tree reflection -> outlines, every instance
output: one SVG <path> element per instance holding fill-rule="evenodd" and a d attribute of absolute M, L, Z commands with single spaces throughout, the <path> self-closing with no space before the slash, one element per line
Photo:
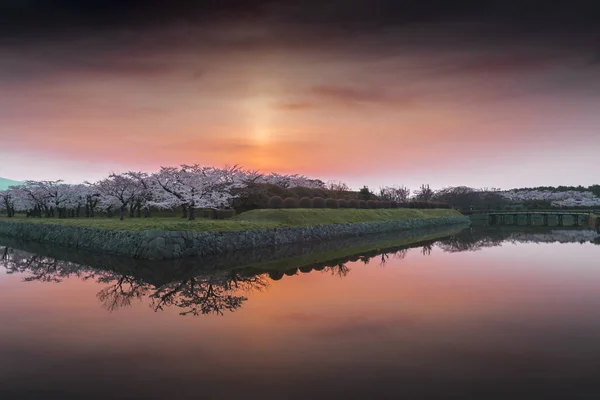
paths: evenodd
<path fill-rule="evenodd" d="M 478 251 L 484 248 L 500 246 L 506 243 L 582 243 L 594 242 L 599 240 L 598 233 L 590 229 L 564 229 L 533 228 L 527 229 L 521 227 L 514 229 L 504 229 L 493 227 L 491 228 L 474 228 L 466 229 L 454 235 L 438 240 L 437 245 L 439 248 L 446 252 Z"/>
<path fill-rule="evenodd" d="M 96 296 L 104 308 L 110 312 L 114 311 L 121 308 L 131 307 L 134 302 L 139 303 L 151 290 L 150 286 L 139 279 L 129 276 L 123 275 L 114 281 L 113 276 L 109 278 L 104 276 L 98 278 L 98 283 L 105 283 L 110 284 L 96 294 Z"/>
<path fill-rule="evenodd" d="M 1 265 L 5 268 L 7 274 L 24 274 L 24 280 L 57 283 L 69 278 L 76 278 L 101 284 L 103 288 L 95 295 L 102 307 L 110 312 L 129 307 L 148 298 L 150 307 L 156 312 L 171 308 L 176 309 L 180 315 L 220 315 L 238 310 L 247 301 L 249 292 L 265 290 L 270 283 L 291 276 L 319 271 L 332 276 L 343 278 L 349 275 L 353 262 L 383 267 L 392 260 L 403 260 L 411 249 L 428 257 L 436 247 L 445 252 L 477 251 L 488 247 L 499 246 L 504 243 L 527 242 L 589 242 L 600 245 L 600 236 L 594 231 L 580 229 L 508 230 L 487 228 L 483 229 L 468 229 L 444 238 L 423 241 L 406 245 L 379 248 L 312 264 L 294 261 L 272 264 L 252 264 L 246 267 L 238 267 L 242 256 L 233 255 L 234 262 L 232 266 L 220 264 L 216 267 L 202 265 L 200 260 L 185 264 L 160 264 L 130 260 L 101 257 L 92 257 L 86 260 L 72 256 L 78 263 L 40 254 L 34 254 L 6 246 L 0 246 Z"/>
<path fill-rule="evenodd" d="M 222 314 L 226 311 L 236 311 L 247 299 L 246 294 L 252 291 L 262 290 L 269 285 L 265 274 L 253 275 L 246 275 L 236 271 L 223 272 L 211 274 L 191 275 L 185 278 L 160 285 L 153 285 L 140 277 L 109 270 L 88 267 L 65 261 L 24 252 L 5 247 L 0 249 L 2 264 L 8 274 L 22 273 L 26 275 L 24 281 L 60 282 L 67 278 L 75 277 L 84 280 L 91 280 L 106 286 L 95 295 L 103 307 L 110 312 L 131 306 L 146 297 L 150 299 L 150 306 L 156 311 L 163 310 L 167 307 L 177 307 L 180 315 Z"/>
<path fill-rule="evenodd" d="M 222 275 L 214 275 L 206 277 L 193 277 L 179 282 L 175 282 L 159 287 L 150 296 L 151 304 L 155 311 L 161 310 L 165 307 L 173 306 L 180 309 L 179 315 L 223 314 L 224 311 L 235 311 L 247 300 L 246 296 L 239 294 L 242 292 L 259 291 L 268 286 L 268 282 L 263 275 L 247 276 L 232 271 Z"/>

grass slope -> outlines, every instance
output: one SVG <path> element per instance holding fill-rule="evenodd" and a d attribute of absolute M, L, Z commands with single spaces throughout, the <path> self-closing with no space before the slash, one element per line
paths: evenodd
<path fill-rule="evenodd" d="M 294 226 L 328 224 L 360 223 L 361 222 L 381 222 L 386 221 L 461 216 L 458 211 L 447 209 L 408 209 L 403 208 L 399 209 L 274 209 L 262 209 L 250 211 L 239 215 L 233 218 L 246 221 L 268 221 L 280 224 L 283 226 Z"/>
<path fill-rule="evenodd" d="M 227 220 L 218 220 L 198 218 L 194 221 L 189 221 L 175 217 L 127 218 L 121 222 L 118 217 L 74 218 L 65 219 L 51 218 L 26 218 L 22 216 L 17 216 L 13 218 L 0 217 L 0 221 L 26 222 L 118 230 L 140 231 L 147 230 L 183 231 L 212 231 L 237 230 L 330 224 L 369 222 L 460 216 L 459 212 L 446 209 L 379 209 L 371 210 L 349 209 L 296 209 L 274 210 L 255 210 L 244 213 Z"/>

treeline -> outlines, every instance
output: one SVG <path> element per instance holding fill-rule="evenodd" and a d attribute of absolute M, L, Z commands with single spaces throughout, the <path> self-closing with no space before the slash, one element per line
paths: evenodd
<path fill-rule="evenodd" d="M 600 185 L 596 184 L 585 187 L 581 185 L 575 186 L 562 186 L 564 185 L 556 186 L 543 186 L 527 188 L 521 188 L 513 189 L 513 191 L 534 191 L 557 192 L 566 192 L 570 191 L 585 192 L 590 192 L 595 195 L 600 197 Z"/>
<path fill-rule="evenodd" d="M 298 199 L 290 197 L 284 199 L 279 196 L 272 196 L 268 202 L 268 207 L 273 209 L 290 208 L 324 208 L 337 209 L 341 208 L 352 209 L 385 209 L 406 208 L 421 209 L 444 208 L 450 208 L 450 204 L 439 202 L 413 201 L 400 203 L 395 201 L 377 200 L 340 199 L 316 197 L 313 198 L 305 197 Z"/>

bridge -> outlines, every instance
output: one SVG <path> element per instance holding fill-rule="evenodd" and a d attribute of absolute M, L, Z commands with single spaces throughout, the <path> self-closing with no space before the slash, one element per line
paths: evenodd
<path fill-rule="evenodd" d="M 487 211 L 483 213 L 487 215 L 490 224 L 508 224 L 519 225 L 519 217 L 524 217 L 525 225 L 532 225 L 534 216 L 541 217 L 543 226 L 549 226 L 549 220 L 551 216 L 556 217 L 556 226 L 564 226 L 564 217 L 567 216 L 571 217 L 573 226 L 578 226 L 583 222 L 591 226 L 599 226 L 600 220 L 598 217 L 591 212 L 573 211 L 521 211 L 517 212 L 513 211 Z"/>

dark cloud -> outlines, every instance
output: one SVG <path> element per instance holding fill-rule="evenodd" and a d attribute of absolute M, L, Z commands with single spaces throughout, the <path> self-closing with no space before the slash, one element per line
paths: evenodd
<path fill-rule="evenodd" d="M 598 5 L 594 0 L 555 0 L 551 1 L 525 0 L 516 1 L 498 0 L 479 1 L 473 0 L 448 1 L 444 0 L 307 0 L 300 1 L 254 0 L 205 1 L 187 0 L 27 0 L 3 0 L 0 4 L 0 28 L 5 32 L 21 33 L 32 32 L 65 31 L 75 28 L 88 29 L 119 28 L 141 26 L 159 26 L 167 24 L 202 23 L 209 21 L 241 20 L 246 19 L 316 26 L 342 28 L 348 33 L 355 31 L 378 29 L 392 26 L 453 21 L 483 21 L 508 25 L 523 32 L 562 31 L 566 33 L 576 30 L 597 30 Z"/>
<path fill-rule="evenodd" d="M 180 73 L 190 79 L 203 81 L 222 65 L 228 54 L 256 55 L 243 60 L 260 63 L 264 54 L 290 54 L 309 63 L 318 57 L 353 65 L 380 60 L 417 58 L 424 52 L 428 63 L 416 66 L 424 75 L 506 76 L 520 74 L 533 74 L 557 67 L 571 68 L 578 75 L 584 58 L 590 67 L 598 64 L 598 46 L 600 42 L 599 7 L 590 0 L 521 1 L 493 0 L 486 1 L 462 0 L 309 0 L 299 1 L 265 0 L 196 1 L 176 0 L 0 0 L 0 85 L 28 82 L 48 76 L 70 76 L 75 74 L 162 77 Z M 362 85 L 349 85 L 345 81 L 313 86 L 296 101 L 273 105 L 284 110 L 299 110 L 317 107 L 324 101 L 348 105 L 363 103 L 407 104 L 413 100 L 389 91 L 386 86 L 394 76 L 395 64 L 383 73 L 390 77 L 384 85 L 370 66 L 365 67 Z M 408 71 L 403 70 L 396 73 L 399 81 Z"/>
<path fill-rule="evenodd" d="M 71 34 L 73 29 L 90 30 L 97 29 L 124 28 L 142 26 L 158 26 L 171 23 L 200 23 L 209 19 L 232 19 L 252 17 L 261 14 L 262 7 L 269 1 L 259 0 L 200 1 L 188 0 L 71 0 L 3 0 L 0 4 L 0 29 L 6 33 L 23 34 L 38 34 L 62 32 Z"/>

